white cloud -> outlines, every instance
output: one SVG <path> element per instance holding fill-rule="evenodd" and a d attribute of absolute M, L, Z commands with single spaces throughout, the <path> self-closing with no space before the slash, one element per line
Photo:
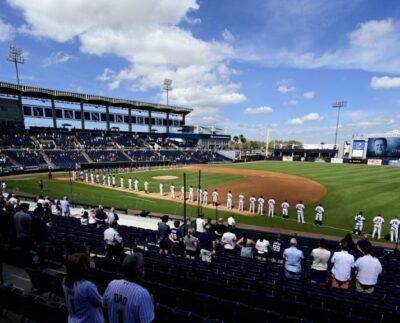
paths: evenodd
<path fill-rule="evenodd" d="M 368 127 L 381 126 L 385 125 L 387 126 L 391 125 L 395 123 L 395 120 L 392 118 L 381 118 L 383 117 L 372 120 L 364 120 L 356 122 L 347 123 L 345 126 L 350 127 Z"/>
<path fill-rule="evenodd" d="M 294 118 L 290 119 L 286 121 L 286 124 L 291 125 L 301 125 L 308 121 L 317 121 L 324 120 L 322 119 L 324 118 L 317 113 L 310 113 L 302 117 Z"/>
<path fill-rule="evenodd" d="M 226 41 L 205 41 L 195 37 L 191 32 L 183 27 L 181 22 L 196 23 L 201 21 L 187 17 L 200 8 L 196 0 L 120 0 L 117 6 L 108 0 L 84 1 L 66 1 L 38 0 L 33 3 L 31 0 L 8 0 L 9 4 L 21 11 L 26 23 L 19 29 L 27 34 L 60 42 L 79 41 L 81 53 L 99 55 L 113 54 L 126 60 L 128 65 L 119 70 L 105 69 L 99 72 L 98 80 L 107 83 L 109 90 L 117 89 L 123 82 L 128 83 L 131 89 L 137 91 L 160 90 L 157 97 L 162 104 L 166 101 L 160 86 L 165 78 L 173 79 L 173 90 L 171 94 L 171 104 L 195 107 L 195 112 L 190 115 L 209 117 L 209 113 L 215 117 L 222 105 L 241 103 L 247 98 L 240 91 L 241 85 L 231 81 L 231 75 L 236 72 L 230 67 L 230 60 L 236 57 L 235 49 Z"/>
<path fill-rule="evenodd" d="M 314 91 L 310 91 L 308 92 L 304 92 L 303 94 L 303 98 L 306 99 L 313 99 L 315 97 L 315 93 Z"/>
<path fill-rule="evenodd" d="M 53 65 L 56 65 L 68 62 L 70 60 L 73 58 L 70 54 L 60 51 L 56 53 L 52 53 L 49 57 L 46 57 L 43 61 L 43 66 L 46 67 Z"/>
<path fill-rule="evenodd" d="M 15 34 L 15 30 L 13 26 L 4 22 L 0 17 L 0 42 L 3 42 L 8 41 L 14 38 Z"/>
<path fill-rule="evenodd" d="M 254 108 L 250 108 L 250 107 L 245 109 L 243 113 L 246 114 L 258 114 L 269 113 L 273 112 L 273 109 L 270 107 L 266 106 L 262 106 L 260 107 Z"/>
<path fill-rule="evenodd" d="M 394 77 L 384 76 L 382 77 L 372 77 L 370 84 L 370 87 L 374 89 L 389 89 L 400 88 L 400 77 Z"/>
<path fill-rule="evenodd" d="M 298 104 L 300 102 L 296 99 L 292 99 L 288 101 L 287 104 L 290 105 L 294 106 Z"/>
<path fill-rule="evenodd" d="M 235 37 L 233 35 L 228 29 L 224 29 L 223 33 L 222 34 L 224 40 L 228 42 L 230 42 L 234 41 Z"/>
<path fill-rule="evenodd" d="M 291 92 L 295 92 L 296 90 L 296 88 L 292 86 L 290 87 L 289 87 L 286 85 L 279 85 L 277 89 L 278 92 L 285 94 Z"/>

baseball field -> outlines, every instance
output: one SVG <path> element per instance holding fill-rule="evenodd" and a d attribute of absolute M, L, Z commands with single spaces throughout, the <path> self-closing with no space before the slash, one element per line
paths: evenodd
<path fill-rule="evenodd" d="M 183 184 L 183 172 L 187 175 L 187 189 L 191 184 L 196 190 L 199 182 L 199 170 L 201 170 L 201 188 L 209 190 L 209 202 L 211 202 L 211 194 L 214 189 L 218 189 L 220 206 L 216 208 L 211 206 L 201 208 L 200 212 L 214 220 L 216 216 L 225 217 L 234 212 L 237 222 L 249 224 L 341 236 L 353 229 L 355 215 L 362 210 L 366 216 L 365 231 L 372 232 L 372 218 L 380 212 L 385 219 L 383 234 L 389 233 L 388 221 L 396 215 L 400 215 L 400 167 L 371 166 L 365 165 L 288 162 L 259 162 L 254 163 L 198 166 L 191 166 L 174 169 L 143 171 L 119 174 L 116 177 L 116 188 L 89 183 L 71 182 L 68 173 L 55 174 L 52 181 L 47 180 L 47 175 L 29 175 L 7 179 L 7 185 L 15 192 L 22 192 L 39 195 L 39 178 L 44 180 L 44 194 L 56 199 L 62 198 L 65 194 L 74 202 L 105 205 L 136 210 L 144 210 L 169 214 L 183 215 L 183 205 L 180 195 L 180 189 Z M 270 218 L 237 211 L 237 196 L 242 192 L 246 197 L 245 208 L 248 209 L 248 199 L 253 193 L 256 197 L 263 195 L 266 201 L 273 196 L 277 202 L 275 218 Z M 313 226 L 315 205 L 322 203 L 325 209 L 323 227 Z M 306 206 L 305 213 L 306 224 L 297 224 L 294 206 L 301 199 Z M 291 206 L 288 220 L 282 219 L 280 205 L 284 199 L 288 200 Z M 131 192 L 127 189 L 129 177 L 139 180 L 140 193 Z M 187 215 L 192 218 L 198 215 L 197 203 L 187 203 Z M 230 211 L 225 208 L 226 194 L 230 189 L 232 191 L 234 208 Z M 176 200 L 171 200 L 169 188 L 172 183 L 176 188 Z M 143 181 L 149 181 L 149 195 L 143 192 Z M 160 181 L 164 184 L 164 195 L 160 197 L 159 190 Z M 120 176 L 124 177 L 125 190 L 120 188 Z"/>

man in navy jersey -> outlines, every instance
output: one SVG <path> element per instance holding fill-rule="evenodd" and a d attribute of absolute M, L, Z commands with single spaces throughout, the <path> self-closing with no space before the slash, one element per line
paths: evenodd
<path fill-rule="evenodd" d="M 122 268 L 125 278 L 120 280 L 115 280 L 111 281 L 106 290 L 103 297 L 103 307 L 107 309 L 110 323 L 143 323 L 152 322 L 154 319 L 154 306 L 150 295 L 148 291 L 137 283 L 143 275 L 144 267 L 144 261 L 143 256 L 140 252 L 135 254 L 126 256 L 123 262 Z"/>
<path fill-rule="evenodd" d="M 276 262 L 280 264 L 284 263 L 283 262 L 283 252 L 285 248 L 285 247 L 282 240 L 280 238 L 280 234 L 278 234 L 277 237 L 272 243 L 270 247 L 271 251 L 270 252 L 270 258 L 272 262 Z"/>
<path fill-rule="evenodd" d="M 174 228 L 172 228 L 169 235 L 169 239 L 171 243 L 171 251 L 174 255 L 178 255 L 182 254 L 182 246 L 183 236 L 182 232 L 180 228 L 180 221 L 175 219 L 174 224 Z"/>

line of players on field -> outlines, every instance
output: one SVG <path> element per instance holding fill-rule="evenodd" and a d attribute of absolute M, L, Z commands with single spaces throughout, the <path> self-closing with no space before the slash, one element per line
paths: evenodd
<path fill-rule="evenodd" d="M 262 194 L 257 198 L 253 194 L 249 199 L 249 212 L 253 214 L 263 215 L 265 200 Z M 378 214 L 373 220 L 373 230 L 372 239 L 376 236 L 380 239 L 383 225 L 385 221 L 383 217 Z M 397 215 L 390 222 L 390 242 L 397 242 L 400 223 Z M 100 175 L 81 171 L 78 176 L 83 181 L 100 184 Z M 196 204 L 208 206 L 208 190 L 196 189 Z M 365 220 L 363 212 L 359 212 L 355 217 L 355 227 L 353 231 L 356 234 L 361 235 Z M 319 204 L 315 209 L 315 216 L 314 225 L 322 225 L 323 216 L 325 211 L 323 205 Z M 304 218 L 304 212 L 305 206 L 300 200 L 295 207 L 297 214 L 297 223 L 305 223 Z M 104 186 L 116 186 L 116 179 L 115 175 L 102 175 L 102 182 Z M 139 192 L 139 179 L 135 179 L 129 178 L 127 188 L 132 191 Z M 275 212 L 275 208 L 276 202 L 274 198 L 271 198 L 267 201 L 268 205 L 268 211 L 267 215 L 274 218 Z M 286 199 L 281 205 L 282 213 L 283 218 L 288 219 L 290 205 Z M 241 192 L 238 197 L 238 211 L 244 212 L 245 197 Z M 226 200 L 227 202 L 226 207 L 228 210 L 233 208 L 233 194 L 229 190 Z M 215 189 L 212 193 L 212 205 L 217 206 L 221 204 L 218 202 L 219 196 L 219 192 Z M 191 185 L 188 191 L 189 197 L 188 201 L 194 203 L 194 189 Z M 172 199 L 176 198 L 175 186 L 171 183 L 170 188 L 170 195 Z M 164 196 L 164 184 L 160 182 L 159 187 L 160 196 Z M 149 184 L 147 180 L 143 183 L 145 193 L 149 193 Z M 120 178 L 120 186 L 123 190 L 125 187 L 123 175 Z M 185 187 L 181 185 L 181 201 L 184 198 Z M 77 172 L 73 170 L 72 177 L 73 181 L 77 179 Z"/>

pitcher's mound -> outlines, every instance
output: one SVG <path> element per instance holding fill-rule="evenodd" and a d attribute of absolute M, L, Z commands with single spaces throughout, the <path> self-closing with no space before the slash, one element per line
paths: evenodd
<path fill-rule="evenodd" d="M 166 175 L 164 176 L 156 176 L 152 177 L 152 179 L 159 180 L 173 180 L 179 178 L 176 176 L 170 176 Z"/>

